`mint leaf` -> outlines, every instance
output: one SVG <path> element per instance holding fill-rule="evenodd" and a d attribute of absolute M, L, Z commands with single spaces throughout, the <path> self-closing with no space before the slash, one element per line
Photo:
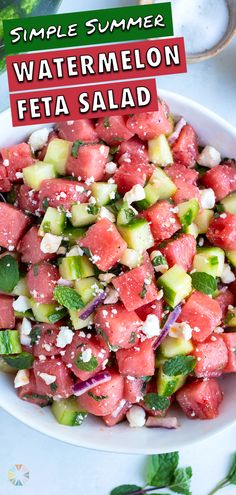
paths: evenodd
<path fill-rule="evenodd" d="M 129 495 L 133 493 L 134 492 L 142 490 L 142 488 L 136 485 L 121 485 L 113 489 L 110 493 L 110 495 Z"/>
<path fill-rule="evenodd" d="M 147 465 L 146 480 L 147 484 L 159 488 L 168 487 L 173 482 L 174 478 L 175 471 L 177 468 L 179 461 L 179 456 L 178 452 L 173 452 L 171 453 L 161 454 L 149 456 Z"/>
<path fill-rule="evenodd" d="M 42 330 L 40 326 L 34 326 L 31 331 L 30 333 L 31 345 L 33 345 L 37 344 L 40 338 Z"/>
<path fill-rule="evenodd" d="M 235 485 L 236 485 L 236 451 L 233 455 L 233 457 L 231 465 L 228 473 L 224 479 L 219 482 L 216 486 L 208 495 L 212 495 L 216 493 L 220 490 L 230 485 L 230 484 Z"/>
<path fill-rule="evenodd" d="M 176 376 L 181 375 L 185 376 L 189 374 L 193 370 L 195 366 L 197 361 L 195 357 L 191 356 L 184 356 L 180 355 L 166 361 L 163 366 L 163 371 L 165 375 L 172 376 Z"/>
<path fill-rule="evenodd" d="M 8 293 L 12 292 L 19 280 L 19 267 L 18 263 L 14 257 L 10 255 L 6 255 L 0 259 L 0 291 L 2 291 Z M 6 217 L 6 221 L 7 223 L 7 219 Z"/>
<path fill-rule="evenodd" d="M 136 339 L 137 334 L 136 333 L 135 331 L 132 331 L 130 336 L 129 343 L 134 344 Z"/>
<path fill-rule="evenodd" d="M 193 288 L 197 290 L 198 291 L 205 293 L 203 294 L 211 295 L 216 291 L 217 287 L 217 283 L 215 278 L 211 275 L 204 272 L 196 272 L 191 274 Z"/>
<path fill-rule="evenodd" d="M 145 405 L 150 409 L 155 410 L 163 410 L 167 409 L 170 405 L 170 400 L 166 397 L 160 396 L 159 394 L 155 393 L 149 393 L 145 395 L 144 400 Z"/>
<path fill-rule="evenodd" d="M 54 295 L 55 299 L 59 302 L 59 304 L 67 308 L 67 309 L 74 310 L 82 309 L 84 306 L 84 304 L 81 297 L 73 288 L 62 286 L 57 286 L 54 290 Z"/>
<path fill-rule="evenodd" d="M 95 401 L 99 402 L 107 398 L 109 397 L 106 395 L 102 395 L 100 396 L 96 395 L 92 392 L 88 392 L 88 395 L 94 399 Z"/>
<path fill-rule="evenodd" d="M 176 469 L 175 474 L 174 481 L 169 487 L 169 489 L 177 493 L 184 495 L 191 495 L 190 486 L 192 475 L 192 471 L 191 467 L 188 467 L 184 468 L 180 468 Z"/>
<path fill-rule="evenodd" d="M 143 287 L 140 293 L 139 292 L 139 297 L 142 299 L 144 299 L 147 293 L 147 286 L 145 282 L 144 281 Z"/>
<path fill-rule="evenodd" d="M 27 352 L 23 352 L 17 355 L 7 356 L 3 357 L 4 361 L 10 366 L 13 368 L 18 370 L 27 369 L 31 368 L 34 360 L 34 356 L 31 354 Z"/>
<path fill-rule="evenodd" d="M 135 213 L 133 209 L 131 208 L 127 208 L 125 209 L 124 210 L 125 216 L 128 223 L 130 222 L 135 215 Z"/>
<path fill-rule="evenodd" d="M 79 157 L 78 156 L 78 153 L 79 147 L 84 145 L 85 144 L 84 142 L 80 140 L 76 140 L 73 144 L 71 150 L 71 156 L 75 158 Z"/>
<path fill-rule="evenodd" d="M 84 362 L 82 359 L 82 353 L 78 354 L 74 360 L 74 363 L 78 369 L 85 371 L 93 371 L 97 368 L 98 364 L 98 362 L 96 358 L 92 355 L 90 360 L 88 362 Z"/>
<path fill-rule="evenodd" d="M 153 266 L 166 265 L 167 265 L 167 262 L 164 256 L 160 255 L 156 256 L 155 257 L 152 261 Z"/>
<path fill-rule="evenodd" d="M 97 205 L 93 204 L 88 204 L 87 208 L 87 212 L 92 215 L 97 215 L 99 211 L 99 209 Z"/>

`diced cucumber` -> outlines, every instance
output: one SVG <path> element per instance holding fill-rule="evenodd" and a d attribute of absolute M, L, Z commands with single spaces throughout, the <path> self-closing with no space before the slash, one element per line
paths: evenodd
<path fill-rule="evenodd" d="M 178 205 L 178 216 L 184 229 L 188 226 L 192 224 L 196 218 L 199 211 L 199 202 L 194 198 L 190 200 L 179 204 Z"/>
<path fill-rule="evenodd" d="M 0 358 L 0 372 L 8 373 L 13 374 L 17 373 L 16 372 L 15 369 L 10 366 L 5 362 L 3 357 L 1 355 Z"/>
<path fill-rule="evenodd" d="M 53 401 L 51 409 L 54 416 L 60 425 L 61 424 L 67 426 L 78 426 L 82 424 L 84 420 L 87 416 L 87 412 L 85 410 L 81 409 L 77 401 L 73 397 L 68 399 L 64 399 L 58 400 Z"/>
<path fill-rule="evenodd" d="M 136 267 L 140 265 L 141 261 L 141 256 L 140 251 L 135 251 L 137 250 L 127 248 L 120 260 L 120 263 L 130 268 L 131 269 Z"/>
<path fill-rule="evenodd" d="M 106 205 L 114 199 L 115 199 L 115 195 L 117 191 L 117 185 L 113 183 L 101 182 L 96 182 L 92 184 L 91 188 L 92 192 L 92 196 L 96 199 L 96 204 L 99 206 L 104 206 Z"/>
<path fill-rule="evenodd" d="M 163 133 L 153 139 L 148 141 L 148 150 L 149 160 L 155 164 L 160 165 L 164 167 L 173 163 L 173 157 L 170 146 L 166 137 Z"/>
<path fill-rule="evenodd" d="M 166 359 L 163 355 L 160 349 L 160 347 L 159 347 L 156 352 L 155 359 L 155 368 L 159 368 L 165 363 Z"/>
<path fill-rule="evenodd" d="M 186 377 L 181 375 L 175 376 L 173 376 L 165 375 L 161 366 L 158 371 L 157 380 L 157 388 L 158 394 L 164 396 L 168 397 L 170 396 L 183 386 L 186 380 Z"/>
<path fill-rule="evenodd" d="M 19 281 L 15 287 L 14 288 L 11 294 L 15 296 L 23 296 L 30 297 L 30 295 L 26 281 L 26 279 L 25 277 L 21 277 L 19 280 Z"/>
<path fill-rule="evenodd" d="M 37 192 L 40 188 L 41 182 L 46 179 L 51 179 L 56 177 L 56 173 L 53 164 L 38 161 L 36 164 L 26 167 L 23 170 L 23 178 L 26 185 L 27 185 L 31 188 L 36 190 Z"/>
<path fill-rule="evenodd" d="M 98 215 L 98 211 L 94 214 L 90 212 L 92 207 L 94 211 L 98 210 L 99 209 L 95 205 L 91 205 L 87 203 L 80 204 L 74 205 L 73 205 L 71 209 L 72 216 L 70 220 L 73 226 L 76 227 L 82 227 L 90 225 L 96 222 Z"/>
<path fill-rule="evenodd" d="M 16 354 L 21 353 L 22 350 L 19 335 L 19 331 L 17 330 L 1 330 L 0 333 L 0 354 L 3 355 Z"/>
<path fill-rule="evenodd" d="M 159 278 L 157 283 L 159 288 L 163 289 L 165 301 L 172 307 L 174 307 L 180 303 L 183 299 L 189 295 L 192 289 L 192 282 L 191 278 L 183 269 L 183 268 L 177 265 L 174 265 Z"/>
<path fill-rule="evenodd" d="M 227 316 L 226 314 L 225 322 L 226 326 L 232 327 L 236 327 L 236 308 L 231 309 L 233 310 L 228 311 Z"/>
<path fill-rule="evenodd" d="M 194 257 L 193 264 L 193 268 L 199 272 L 204 272 L 215 277 L 221 277 L 224 268 L 225 256 L 224 252 L 221 248 L 212 247 L 210 248 L 198 248 L 197 253 Z"/>
<path fill-rule="evenodd" d="M 31 353 L 26 352 L 22 352 L 16 355 L 10 355 L 3 358 L 6 363 L 13 368 L 19 370 L 28 369 L 32 368 L 34 357 Z"/>
<path fill-rule="evenodd" d="M 184 230 L 184 232 L 187 234 L 191 234 L 196 240 L 197 236 L 198 238 L 199 232 L 197 225 L 195 223 L 191 223 L 191 224 L 187 226 Z"/>
<path fill-rule="evenodd" d="M 234 192 L 223 199 L 222 198 L 221 203 L 223 206 L 225 211 L 234 214 L 236 214 L 236 192 Z"/>
<path fill-rule="evenodd" d="M 102 289 L 102 285 L 99 282 L 95 277 L 89 277 L 81 279 L 75 281 L 74 287 L 75 289 L 80 295 L 84 304 L 86 305 L 89 302 L 94 298 L 96 294 L 96 290 Z"/>
<path fill-rule="evenodd" d="M 124 225 L 118 225 L 118 229 L 121 235 L 126 242 L 129 248 L 133 249 L 139 252 L 142 252 L 148 249 L 154 245 L 154 241 L 149 224 L 146 219 L 142 218 L 133 218 L 128 224 Z"/>
<path fill-rule="evenodd" d="M 236 250 L 227 250 L 229 251 L 225 251 L 226 256 L 228 260 L 233 267 L 236 267 Z"/>
<path fill-rule="evenodd" d="M 34 320 L 34 317 L 31 309 L 26 310 L 28 311 L 22 312 L 21 312 L 14 310 L 14 314 L 16 318 L 20 319 L 27 318 L 33 320 Z"/>
<path fill-rule="evenodd" d="M 75 245 L 80 238 L 85 234 L 86 230 L 85 228 L 76 228 L 68 226 L 68 227 L 65 228 L 63 235 L 63 238 L 66 242 L 67 240 L 70 246 L 71 246 Z"/>
<path fill-rule="evenodd" d="M 172 358 L 178 355 L 186 355 L 190 354 L 193 350 L 192 340 L 186 340 L 182 338 L 175 338 L 168 336 L 167 336 L 160 346 L 160 351 L 165 358 Z"/>
<path fill-rule="evenodd" d="M 69 256 L 65 257 L 60 260 L 59 269 L 60 274 L 62 278 L 69 281 L 74 280 L 81 278 L 89 277 L 93 276 L 95 272 L 94 270 L 94 266 L 87 256 Z"/>
<path fill-rule="evenodd" d="M 198 213 L 197 216 L 195 220 L 195 224 L 196 224 L 198 228 L 199 234 L 203 234 L 206 233 L 209 227 L 209 226 L 214 214 L 213 210 L 208 209 L 204 209 Z"/>
<path fill-rule="evenodd" d="M 48 207 L 41 223 L 39 230 L 39 235 L 43 237 L 45 233 L 51 233 L 55 235 L 60 235 L 63 233 L 66 223 L 66 213 L 57 209 L 52 207 Z"/>
<path fill-rule="evenodd" d="M 48 145 L 46 154 L 44 160 L 44 162 L 53 164 L 56 171 L 59 175 L 66 175 L 66 166 L 70 152 L 71 148 L 71 142 L 61 139 L 56 139 L 58 138 L 51 140 Z"/>
<path fill-rule="evenodd" d="M 146 209 L 154 204 L 159 200 L 167 199 L 171 197 L 175 193 L 177 189 L 174 183 L 163 170 L 158 166 L 153 173 L 148 183 L 144 188 L 145 194 L 145 199 L 140 201 L 136 203 L 139 209 Z"/>
<path fill-rule="evenodd" d="M 69 310 L 69 313 L 70 317 L 73 327 L 75 330 L 79 330 L 87 327 L 93 324 L 93 315 L 91 315 L 85 320 L 80 319 L 78 316 L 78 311 L 74 310 Z"/>
<path fill-rule="evenodd" d="M 129 223 L 135 216 L 137 212 L 133 207 L 126 202 L 124 202 L 119 210 L 118 214 L 117 215 L 117 224 L 120 225 L 124 225 Z"/>
<path fill-rule="evenodd" d="M 55 323 L 63 318 L 64 318 L 67 313 L 67 312 L 66 308 L 62 308 L 57 305 L 59 304 L 45 304 L 37 303 L 36 301 L 32 300 L 31 301 L 33 314 L 36 320 L 43 323 Z"/>

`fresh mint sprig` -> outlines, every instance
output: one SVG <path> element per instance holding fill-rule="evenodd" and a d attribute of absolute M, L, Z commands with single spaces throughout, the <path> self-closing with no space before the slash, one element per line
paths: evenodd
<path fill-rule="evenodd" d="M 224 479 L 219 482 L 216 486 L 208 495 L 213 495 L 222 489 L 230 485 L 236 485 L 236 451 L 233 455 L 232 462 L 228 473 Z"/>

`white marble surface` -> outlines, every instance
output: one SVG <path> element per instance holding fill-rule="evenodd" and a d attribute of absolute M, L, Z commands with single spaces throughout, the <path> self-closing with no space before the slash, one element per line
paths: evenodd
<path fill-rule="evenodd" d="M 39 495 L 43 492 L 52 495 L 68 495 L 76 493 L 80 495 L 108 495 L 111 488 L 121 483 L 142 483 L 141 475 L 145 461 L 145 457 L 112 454 L 85 450 L 63 444 L 40 434 L 23 425 L 3 411 L 0 411 L 0 492 L 9 495 L 15 495 L 19 491 L 25 495 Z M 236 67 L 235 63 L 236 45 L 236 39 L 224 52 L 214 59 L 197 65 L 189 66 L 187 74 L 159 78 L 158 86 L 178 92 L 190 97 L 204 104 L 222 116 L 236 127 Z M 181 450 L 181 464 L 186 465 L 190 464 L 193 468 L 194 473 L 192 485 L 194 495 L 206 495 L 218 480 L 224 475 L 229 463 L 230 455 L 236 448 L 236 426 L 226 432 L 194 447 Z M 7 472 L 16 462 L 26 465 L 30 473 L 29 482 L 23 487 L 19 488 L 12 485 L 7 478 Z M 95 0 L 64 0 L 61 6 L 61 11 L 77 10 L 95 8 Z M 136 2 L 113 0 L 96 0 L 96 8 L 132 4 Z M 235 495 L 236 487 L 230 487 L 221 491 L 222 495 Z M 1 101 L 6 100 L 1 87 Z"/>

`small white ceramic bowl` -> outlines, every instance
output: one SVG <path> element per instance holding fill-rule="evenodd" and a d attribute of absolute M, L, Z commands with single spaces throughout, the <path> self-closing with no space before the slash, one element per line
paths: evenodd
<path fill-rule="evenodd" d="M 236 396 L 235 392 L 236 380 L 236 375 L 226 375 L 221 381 L 225 396 L 220 409 L 220 414 L 218 418 L 210 421 L 190 420 L 185 417 L 178 411 L 178 415 L 181 426 L 176 430 L 152 429 L 145 428 L 131 429 L 126 422 L 112 428 L 107 428 L 99 418 L 89 417 L 82 426 L 72 428 L 58 425 L 49 408 L 42 409 L 18 399 L 12 383 L 12 377 L 0 372 L 0 406 L 21 421 L 35 429 L 52 437 L 77 446 L 120 453 L 149 454 L 173 451 L 207 438 L 236 423 Z M 159 91 L 160 96 L 164 98 L 170 106 L 172 112 L 179 115 L 183 115 L 185 119 L 191 123 L 200 137 L 202 144 L 211 144 L 221 151 L 222 155 L 236 158 L 236 130 L 225 121 L 204 107 L 180 95 L 165 91 Z M 37 126 L 12 128 L 11 122 L 10 111 L 5 111 L 0 116 L 0 146 L 14 144 L 27 137 Z M 177 411 L 173 411 L 174 416 Z"/>

